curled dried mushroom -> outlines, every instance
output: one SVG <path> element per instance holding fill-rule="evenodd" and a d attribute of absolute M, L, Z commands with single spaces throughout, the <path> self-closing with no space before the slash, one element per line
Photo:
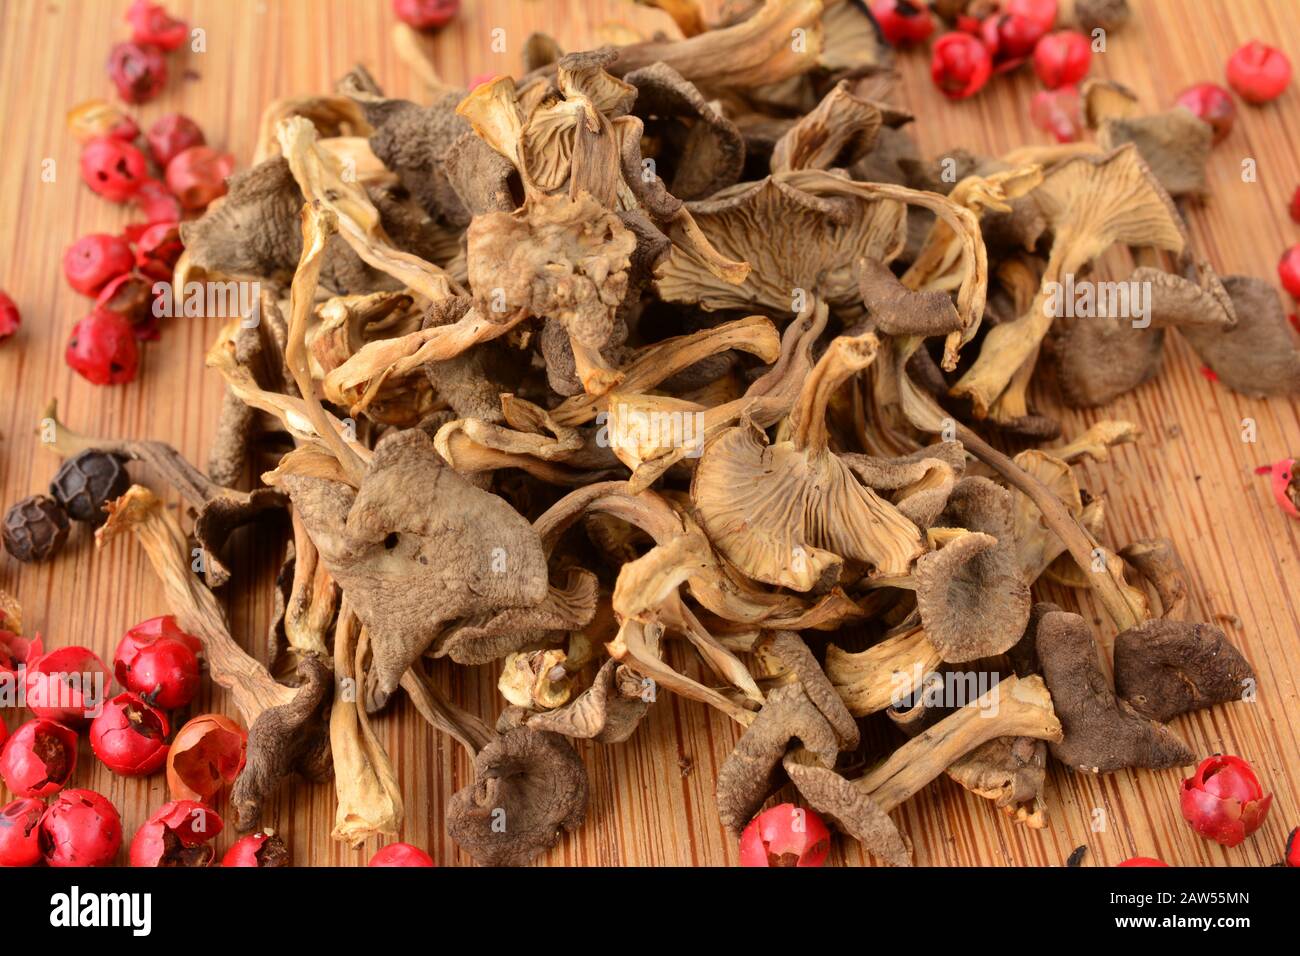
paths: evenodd
<path fill-rule="evenodd" d="M 409 28 L 394 33 L 400 57 L 428 90 L 428 106 L 387 96 L 360 66 L 329 92 L 273 102 L 262 116 L 255 162 L 201 218 L 184 224 L 176 281 L 259 281 L 258 324 L 231 315 L 206 356 L 227 390 L 207 476 L 162 443 L 85 439 L 46 412 L 42 438 L 64 457 L 94 448 L 141 463 L 196 509 L 192 533 L 206 560 L 202 578 L 190 570 L 191 544 L 177 519 L 139 485 L 111 504 L 101 541 L 128 530 L 143 543 L 181 625 L 201 637 L 210 668 L 249 728 L 248 761 L 232 796 L 240 827 L 253 827 L 281 778 L 335 772 L 335 838 L 352 844 L 401 831 L 404 808 L 397 767 L 370 719 L 400 697 L 466 750 L 472 774 L 450 800 L 447 831 L 476 862 L 526 864 L 584 821 L 590 792 L 583 755 L 631 738 L 665 693 L 708 706 L 739 726 L 716 783 L 720 821 L 738 831 L 783 782 L 886 863 L 910 863 L 910 842 L 890 814 L 942 774 L 1030 828 L 1045 825 L 1049 758 L 1086 771 L 1182 765 L 1192 754 L 1161 720 L 1254 692 L 1252 669 L 1216 628 L 1189 621 L 1188 575 L 1166 541 L 1104 542 L 1105 498 L 1089 494 L 1074 466 L 1142 437 L 1134 423 L 1102 419 L 1082 433 L 1035 408 L 1041 371 L 1052 370 L 1068 405 L 1095 406 L 1127 393 L 1157 372 L 1168 328 L 1177 328 L 1230 387 L 1257 395 L 1295 391 L 1300 365 L 1278 298 L 1261 280 L 1218 276 L 1192 247 L 1172 196 L 1202 193 L 1208 127 L 1182 110 L 1149 117 L 1118 83 L 1089 82 L 1083 100 L 1099 142 L 923 157 L 908 133 L 888 52 L 861 4 L 844 0 L 741 2 L 710 24 L 694 2 L 662 3 L 684 34 L 571 53 L 540 33 L 524 43 L 521 79 L 501 75 L 466 92 L 443 84 Z M 235 528 L 250 522 L 284 547 L 266 664 L 236 646 L 212 590 L 231 578 L 221 552 Z M 1135 265 L 1125 284 L 1151 290 L 1142 315 L 1084 315 L 1063 307 L 1063 288 L 1098 283 L 1111 246 L 1128 247 Z M 1084 618 L 1029 597 L 1039 581 L 1092 591 L 1116 633 L 1113 691 Z M 480 716 L 452 700 L 450 670 L 492 667 L 503 706 Z M 998 682 L 957 702 L 930 695 L 944 680 L 986 674 Z M 881 713 L 887 748 L 865 759 L 858 719 Z M 1082 21 L 1119 23 L 1125 4 L 1076 2 Z M 0 594 L 0 628 L 15 630 L 17 613 Z"/>

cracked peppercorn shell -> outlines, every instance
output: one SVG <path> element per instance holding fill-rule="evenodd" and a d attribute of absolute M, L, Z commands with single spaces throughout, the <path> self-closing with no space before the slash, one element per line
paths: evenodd
<path fill-rule="evenodd" d="M 3 527 L 3 542 L 5 549 L 16 559 L 26 562 L 44 561 L 56 554 L 66 540 L 69 528 L 69 520 L 64 510 L 55 500 L 43 495 L 34 495 L 19 501 L 6 512 Z"/>
<path fill-rule="evenodd" d="M 99 525 L 105 520 L 104 504 L 121 496 L 130 488 L 131 480 L 125 466 L 125 460 L 116 454 L 87 449 L 64 461 L 50 485 L 50 494 L 65 510 L 72 519 Z"/>

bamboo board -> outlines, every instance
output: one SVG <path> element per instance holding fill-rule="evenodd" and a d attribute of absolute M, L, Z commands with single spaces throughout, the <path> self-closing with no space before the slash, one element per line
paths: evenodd
<path fill-rule="evenodd" d="M 1300 421 L 1295 400 L 1249 400 L 1205 380 L 1189 347 L 1172 339 L 1160 377 L 1100 413 L 1063 415 L 1068 436 L 1103 416 L 1136 421 L 1147 437 L 1082 473 L 1088 489 L 1108 496 L 1107 540 L 1169 535 L 1191 570 L 1194 614 L 1224 625 L 1258 670 L 1260 700 L 1181 717 L 1174 724 L 1198 753 L 1233 752 L 1250 759 L 1277 798 L 1261 833 L 1229 851 L 1195 837 L 1179 817 L 1177 771 L 1086 777 L 1054 768 L 1047 791 L 1051 825 L 1044 831 L 1017 829 L 983 802 L 942 779 L 895 813 L 921 865 L 1059 865 L 1081 843 L 1090 846 L 1087 864 L 1112 864 L 1132 855 L 1156 855 L 1176 865 L 1265 865 L 1277 861 L 1286 832 L 1300 822 L 1300 527 L 1277 509 L 1254 467 L 1300 451 Z M 61 278 L 63 246 L 89 231 L 121 231 L 129 213 L 92 195 L 77 178 L 77 144 L 64 129 L 63 114 L 74 103 L 111 94 L 101 66 L 112 42 L 126 37 L 125 0 L 9 0 L 0 7 L 0 131 L 0 284 L 21 306 L 26 326 L 0 349 L 0 501 L 43 491 L 59 463 L 34 440 L 35 423 L 47 398 L 58 397 L 63 419 L 87 434 L 166 439 L 197 463 L 206 461 L 222 390 L 201 359 L 221 320 L 173 320 L 147 352 L 137 384 L 99 389 L 74 376 L 61 357 L 68 330 L 88 306 Z M 419 97 L 420 86 L 392 52 L 388 0 L 169 0 L 170 9 L 206 31 L 207 52 L 177 54 L 166 95 L 139 110 L 141 125 L 176 109 L 197 118 L 210 138 L 247 165 L 262 105 L 277 97 L 326 89 L 348 66 L 363 61 L 390 94 Z M 715 775 L 737 736 L 731 724 L 700 706 L 664 694 L 634 738 L 621 746 L 583 745 L 593 793 L 588 823 L 538 862 L 544 865 L 735 865 L 737 847 L 719 824 L 712 794 Z M 1219 271 L 1272 276 L 1279 252 L 1300 237 L 1285 208 L 1300 177 L 1300 88 L 1295 84 L 1275 105 L 1244 109 L 1235 130 L 1210 159 L 1211 200 L 1190 214 L 1195 241 Z M 1255 36 L 1280 45 L 1300 65 L 1300 5 L 1294 0 L 1134 0 L 1135 19 L 1097 60 L 1093 74 L 1122 80 L 1149 106 L 1167 105 L 1185 84 L 1222 78 L 1222 64 L 1240 42 Z M 0 586 L 20 598 L 30 630 L 42 631 L 49 645 L 87 643 L 109 660 L 119 635 L 133 622 L 168 611 L 141 550 L 125 539 L 96 554 L 86 530 L 77 528 L 62 555 L 47 565 L 25 566 L 0 555 Z M 461 84 L 480 72 L 517 72 L 520 44 L 533 29 L 547 30 L 571 51 L 627 31 L 673 30 L 665 15 L 618 0 L 465 0 L 461 17 L 430 44 L 444 79 Z M 1035 80 L 1024 73 L 996 81 L 975 101 L 950 105 L 931 87 L 925 55 L 913 52 L 899 61 L 924 156 L 960 145 L 985 154 L 1044 139 L 1026 119 Z M 407 812 L 402 838 L 427 848 L 441 866 L 471 862 L 444 835 L 443 807 L 470 772 L 459 746 L 433 733 L 405 702 L 377 722 L 401 779 Z M 295 782 L 269 805 L 266 819 L 288 838 L 296 865 L 362 865 L 379 844 L 353 850 L 328 839 L 335 811 L 332 787 Z M 102 791 L 122 810 L 127 836 L 167 799 L 162 775 L 139 781 L 114 777 L 97 764 L 84 743 L 74 785 Z M 235 585 L 225 599 L 237 640 L 260 652 L 271 591 Z M 439 675 L 457 701 L 490 718 L 500 706 L 492 669 L 448 668 Z M 266 582 L 278 557 L 250 544 L 234 557 L 239 578 Z M 223 691 L 208 685 L 193 708 L 235 714 Z M 832 863 L 872 864 L 852 841 L 841 841 Z M 505 28 L 506 51 L 494 54 L 488 40 L 494 27 Z M 1257 421 L 1257 442 L 1242 442 L 1241 421 Z M 1257 161 L 1258 182 L 1241 181 L 1245 159 Z M 54 182 L 41 180 L 44 160 L 56 161 Z M 1084 612 L 1101 625 L 1102 613 L 1090 603 Z"/>

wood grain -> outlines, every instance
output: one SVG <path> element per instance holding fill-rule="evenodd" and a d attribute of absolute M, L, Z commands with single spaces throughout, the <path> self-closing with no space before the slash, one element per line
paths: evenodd
<path fill-rule="evenodd" d="M 1300 705 L 1300 524 L 1285 519 L 1252 469 L 1300 449 L 1296 401 L 1246 399 L 1206 380 L 1192 351 L 1174 339 L 1159 378 L 1100 413 L 1062 415 L 1070 435 L 1101 417 L 1129 418 L 1144 427 L 1145 440 L 1082 472 L 1088 489 L 1107 496 L 1109 541 L 1169 534 L 1193 573 L 1193 611 L 1225 625 L 1259 672 L 1260 700 L 1181 717 L 1175 725 L 1198 753 L 1231 752 L 1250 758 L 1277 799 L 1265 828 L 1239 848 L 1227 851 L 1194 836 L 1178 816 L 1178 771 L 1087 777 L 1054 768 L 1049 785 L 1050 827 L 1038 832 L 1020 829 L 945 779 L 896 812 L 923 865 L 1060 865 L 1075 846 L 1089 844 L 1088 863 L 1109 864 L 1140 853 L 1181 865 L 1268 864 L 1277 861 L 1286 832 L 1300 822 L 1300 736 L 1294 715 Z M 5 503 L 45 488 L 58 463 L 33 437 L 42 403 L 57 396 L 66 421 L 89 434 L 164 438 L 201 463 L 213 434 L 222 389 L 201 360 L 219 321 L 174 320 L 147 351 L 139 382 L 125 388 L 94 388 L 72 374 L 61 357 L 68 330 L 89 305 L 61 279 L 62 247 L 87 231 L 120 231 L 131 216 L 88 192 L 77 179 L 77 145 L 63 127 L 63 114 L 73 103 L 110 94 L 102 66 L 111 43 L 126 36 L 122 1 L 10 0 L 0 8 L 0 93 L 5 141 L 0 158 L 0 283 L 20 305 L 27 323 L 18 337 L 0 347 L 0 495 Z M 169 7 L 206 31 L 207 52 L 178 54 L 166 95 L 138 111 L 142 125 L 177 109 L 198 119 L 214 143 L 249 161 L 261 108 L 274 97 L 326 89 L 348 66 L 362 61 L 393 94 L 418 97 L 421 91 L 388 43 L 392 18 L 385 0 L 171 0 Z M 727 865 L 736 863 L 735 843 L 719 825 L 712 793 L 716 773 L 737 735 L 728 722 L 695 704 L 665 696 L 633 740 L 619 747 L 583 746 L 594 792 L 589 823 L 539 862 L 543 864 Z M 1209 166 L 1213 197 L 1189 213 L 1195 242 L 1221 271 L 1271 276 L 1280 251 L 1300 237 L 1284 208 L 1300 178 L 1300 91 L 1263 108 L 1244 108 L 1234 133 L 1215 150 Z M 1238 43 L 1255 36 L 1278 44 L 1300 64 L 1295 4 L 1286 0 L 1134 0 L 1135 19 L 1096 61 L 1095 73 L 1124 81 L 1151 107 L 1167 105 L 1185 84 L 1222 78 L 1222 63 Z M 82 528 L 56 561 L 33 567 L 0 557 L 0 586 L 19 596 L 31 625 L 53 645 L 84 642 L 108 658 L 125 627 L 167 610 L 140 549 L 124 540 L 97 554 Z M 438 70 L 448 82 L 463 83 L 480 72 L 517 72 L 519 47 L 530 31 L 544 28 L 570 50 L 628 31 L 673 30 L 666 16 L 619 0 L 466 0 L 461 18 L 429 44 Z M 909 104 L 921 119 L 913 129 L 926 156 L 960 145 L 986 154 L 1045 139 L 1026 119 L 1033 76 L 1003 77 L 970 103 L 948 104 L 932 89 L 923 52 L 899 58 Z M 377 722 L 401 777 L 407 812 L 402 838 L 427 848 L 442 866 L 470 862 L 443 834 L 443 805 L 469 772 L 458 746 L 432 732 L 405 703 Z M 331 786 L 284 786 L 267 815 L 289 840 L 296 865 L 364 864 L 376 844 L 355 851 L 328 839 L 335 805 Z M 225 596 L 237 639 L 260 653 L 271 594 L 251 586 L 275 567 L 275 551 L 246 540 L 236 555 L 238 580 Z M 166 799 L 164 779 L 127 780 L 109 775 L 83 746 L 75 785 L 101 790 L 122 809 L 128 835 Z M 438 675 L 465 706 L 489 716 L 500 706 L 491 668 L 448 668 Z M 193 707 L 234 713 L 224 694 L 209 686 Z M 872 863 L 848 840 L 831 857 L 836 863 Z M 1258 163 L 1258 182 L 1242 182 L 1241 165 L 1248 157 Z M 505 28 L 506 52 L 488 47 L 493 27 Z M 1242 442 L 1241 422 L 1257 421 L 1257 441 Z M 55 161 L 55 181 L 42 181 L 42 163 Z"/>

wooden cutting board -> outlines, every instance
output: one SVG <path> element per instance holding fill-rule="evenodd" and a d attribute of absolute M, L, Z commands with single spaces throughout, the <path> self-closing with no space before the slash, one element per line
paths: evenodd
<path fill-rule="evenodd" d="M 984 802 L 941 779 L 895 814 L 923 865 L 1061 865 L 1074 847 L 1088 844 L 1087 864 L 1110 865 L 1132 855 L 1156 855 L 1176 865 L 1266 865 L 1278 860 L 1286 833 L 1300 822 L 1300 569 L 1300 525 L 1279 512 L 1254 468 L 1300 450 L 1296 401 L 1245 399 L 1206 379 L 1192 350 L 1173 337 L 1159 378 L 1101 412 L 1062 414 L 1069 436 L 1102 417 L 1140 423 L 1145 439 L 1080 472 L 1089 490 L 1107 496 L 1107 541 L 1169 535 L 1191 571 L 1195 617 L 1220 622 L 1259 672 L 1260 700 L 1197 713 L 1174 722 L 1197 753 L 1231 752 L 1249 759 L 1277 798 L 1265 827 L 1241 847 L 1227 851 L 1194 836 L 1179 817 L 1177 771 L 1088 777 L 1054 768 L 1047 791 L 1051 823 L 1041 832 L 1015 827 Z M 88 434 L 163 439 L 202 464 L 217 421 L 222 387 L 201 361 L 220 320 L 172 320 L 147 350 L 139 380 L 128 387 L 95 388 L 73 374 L 61 358 L 68 331 L 89 304 L 66 286 L 59 267 L 62 248 L 82 233 L 122 230 L 130 213 L 93 195 L 78 181 L 78 146 L 64 128 L 64 111 L 83 100 L 112 94 L 102 67 L 111 44 L 126 37 L 125 0 L 11 0 L 0 8 L 0 95 L 5 143 L 0 159 L 0 285 L 20 304 L 26 324 L 18 337 L 0 346 L 0 496 L 5 504 L 44 489 L 59 463 L 34 440 L 36 421 L 47 398 L 57 397 L 65 421 Z M 418 99 L 422 88 L 392 49 L 390 4 L 382 0 L 170 0 L 170 9 L 206 31 L 206 52 L 175 55 L 167 93 L 138 111 L 142 126 L 177 109 L 199 120 L 212 142 L 249 163 L 262 107 L 276 97 L 325 90 L 352 64 L 365 63 L 388 92 Z M 700 706 L 665 694 L 634 739 L 620 746 L 583 745 L 593 796 L 589 822 L 539 861 L 544 864 L 730 865 L 736 862 L 736 842 L 720 826 L 712 797 L 715 775 L 737 736 L 734 726 Z M 1269 276 L 1282 250 L 1300 237 L 1285 208 L 1300 179 L 1300 89 L 1295 84 L 1278 102 L 1242 111 L 1235 130 L 1210 158 L 1212 197 L 1190 213 L 1195 242 L 1221 272 Z M 1150 107 L 1166 106 L 1186 84 L 1222 78 L 1224 61 L 1238 44 L 1254 36 L 1279 45 L 1300 65 L 1296 7 L 1292 0 L 1133 0 L 1135 19 L 1097 60 L 1093 74 L 1123 81 Z M 168 610 L 141 550 L 125 539 L 96 554 L 89 534 L 79 527 L 56 561 L 29 567 L 0 556 L 0 586 L 20 597 L 28 623 L 52 645 L 87 643 L 108 660 L 125 627 Z M 520 46 L 532 30 L 546 30 L 569 51 L 639 31 L 674 30 L 666 15 L 619 0 L 465 0 L 461 17 L 428 44 L 445 80 L 462 85 L 477 74 L 518 72 Z M 931 86 L 924 52 L 899 57 L 908 103 L 921 119 L 913 128 L 925 156 L 956 146 L 992 154 L 1045 139 L 1026 118 L 1036 81 L 1026 72 L 999 79 L 972 102 L 949 104 Z M 427 848 L 442 866 L 470 862 L 443 834 L 444 803 L 470 777 L 462 751 L 403 704 L 377 722 L 402 781 L 407 813 L 402 838 Z M 329 839 L 335 805 L 331 785 L 284 786 L 266 814 L 292 846 L 295 865 L 364 864 L 378 843 L 352 850 Z M 278 556 L 247 541 L 235 556 L 238 580 L 224 596 L 237 639 L 260 654 L 272 596 L 265 583 Z M 106 773 L 84 745 L 74 784 L 102 791 L 122 810 L 127 836 L 167 799 L 163 777 L 129 781 Z M 438 675 L 457 701 L 490 718 L 500 706 L 493 669 L 447 668 Z M 193 707 L 235 714 L 223 691 L 208 686 Z M 854 842 L 842 841 L 831 862 L 871 864 Z M 1099 608 L 1085 599 L 1085 612 L 1109 642 Z M 504 28 L 505 52 L 492 52 L 491 30 Z M 1245 418 L 1257 422 L 1257 441 L 1242 442 Z M 1259 180 L 1243 183 L 1242 163 L 1256 163 Z M 54 181 L 40 174 L 52 158 Z"/>

